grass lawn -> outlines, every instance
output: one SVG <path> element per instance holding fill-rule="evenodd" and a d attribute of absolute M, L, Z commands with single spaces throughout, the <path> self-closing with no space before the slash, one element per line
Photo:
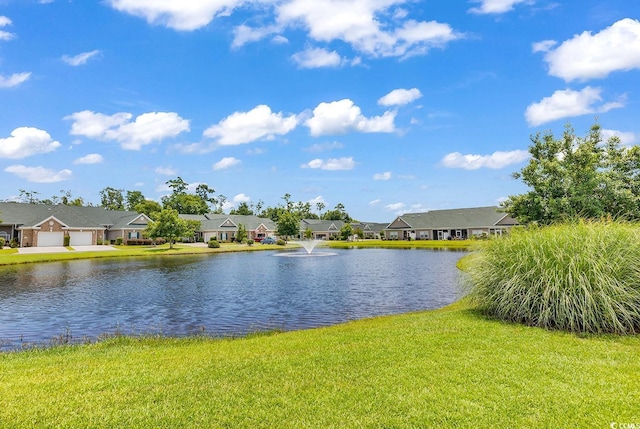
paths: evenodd
<path fill-rule="evenodd" d="M 640 423 L 640 337 L 580 336 L 488 320 L 460 302 L 445 309 L 363 320 L 326 328 L 221 340 L 204 339 L 114 338 L 95 344 L 0 354 L 0 427 L 263 427 L 292 428 L 309 427 L 446 427 L 509 428 L 610 427 L 610 423 Z"/>
<path fill-rule="evenodd" d="M 400 240 L 362 240 L 353 242 L 337 241 L 326 241 L 327 245 L 332 248 L 369 248 L 373 247 L 388 248 L 398 248 L 407 249 L 411 248 L 422 249 L 454 249 L 467 250 L 479 242 L 471 240 L 414 240 L 410 241 Z"/>
<path fill-rule="evenodd" d="M 0 252 L 0 266 L 38 262 L 47 262 L 97 258 L 137 257 L 156 256 L 164 255 L 169 256 L 211 253 L 268 250 L 281 250 L 284 246 L 272 245 L 263 245 L 257 244 L 250 246 L 244 244 L 230 243 L 221 243 L 221 247 L 216 249 L 205 247 L 197 247 L 180 244 L 175 244 L 171 250 L 168 244 L 156 246 L 112 246 L 118 250 L 112 251 L 106 251 L 88 252 L 71 250 L 67 252 L 61 253 L 19 254 L 17 249 L 3 248 Z"/>

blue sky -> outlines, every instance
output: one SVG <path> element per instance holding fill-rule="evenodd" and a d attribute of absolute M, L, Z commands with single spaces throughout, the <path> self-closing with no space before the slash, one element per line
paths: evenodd
<path fill-rule="evenodd" d="M 401 213 L 436 209 L 493 205 L 526 189 L 509 175 L 526 164 L 530 134 L 551 130 L 558 135 L 569 121 L 579 135 L 585 135 L 596 116 L 606 135 L 618 134 L 625 145 L 640 144 L 640 2 L 634 0 L 584 1 L 521 0 L 419 1 L 401 0 L 0 0 L 0 199 L 14 199 L 22 188 L 48 199 L 63 190 L 96 205 L 104 187 L 141 191 L 148 198 L 158 200 L 168 192 L 165 182 L 178 176 L 194 186 L 204 182 L 228 199 L 227 210 L 243 201 L 276 206 L 288 192 L 294 201 L 323 202 L 329 209 L 341 202 L 355 219 L 388 223 Z"/>

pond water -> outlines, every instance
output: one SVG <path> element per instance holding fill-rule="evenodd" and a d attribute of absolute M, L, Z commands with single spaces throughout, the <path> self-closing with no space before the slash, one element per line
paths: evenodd
<path fill-rule="evenodd" d="M 322 257 L 282 257 L 284 253 L 269 251 L 207 255 L 133 259 L 87 260 L 5 267 L 0 268 L 0 349 L 7 350 L 34 344 L 50 344 L 56 341 L 75 341 L 92 340 L 101 335 L 118 332 L 126 334 L 156 334 L 180 336 L 202 333 L 215 336 L 238 335 L 270 329 L 291 330 L 329 325 L 367 317 L 442 307 L 461 297 L 455 262 L 466 253 L 447 251 L 381 249 L 354 249 L 350 250 L 332 250 L 333 255 Z"/>

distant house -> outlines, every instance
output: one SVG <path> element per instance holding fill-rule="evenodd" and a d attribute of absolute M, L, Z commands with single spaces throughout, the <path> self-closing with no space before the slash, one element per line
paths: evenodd
<path fill-rule="evenodd" d="M 341 229 L 345 224 L 345 222 L 340 220 L 303 219 L 300 223 L 300 238 L 305 237 L 305 234 L 308 228 L 312 231 L 312 238 L 319 240 L 328 240 L 332 237 L 339 237 Z M 384 223 L 357 222 L 353 222 L 351 225 L 354 232 L 358 229 L 362 230 L 365 238 L 380 238 L 383 230 L 388 225 Z"/>
<path fill-rule="evenodd" d="M 499 211 L 499 207 L 478 207 L 471 208 L 436 210 L 420 213 L 409 213 L 399 216 L 384 229 L 384 238 L 391 240 L 407 240 L 412 239 L 427 240 L 468 239 L 475 236 L 492 235 L 500 235 L 508 231 L 508 229 L 519 223 L 505 213 Z"/>
<path fill-rule="evenodd" d="M 128 211 L 113 211 L 98 207 L 86 207 L 58 205 L 33 204 L 9 202 L 0 202 L 0 236 L 9 241 L 15 238 L 21 247 L 40 247 L 63 246 L 65 236 L 69 236 L 70 246 L 92 245 L 106 241 L 114 241 L 119 237 L 126 238 L 139 238 L 150 220 L 146 215 Z"/>
<path fill-rule="evenodd" d="M 250 240 L 260 240 L 266 237 L 275 235 L 276 229 L 276 225 L 271 219 L 250 215 L 236 215 L 216 214 L 195 215 L 179 215 L 183 219 L 199 221 L 200 227 L 196 234 L 198 238 L 206 242 L 213 238 L 219 241 L 232 241 L 236 239 L 239 225 L 243 225 Z"/>

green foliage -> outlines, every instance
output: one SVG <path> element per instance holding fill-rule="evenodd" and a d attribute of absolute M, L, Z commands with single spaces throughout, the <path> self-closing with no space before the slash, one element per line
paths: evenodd
<path fill-rule="evenodd" d="M 193 228 L 194 225 L 179 217 L 178 211 L 170 208 L 167 208 L 158 213 L 156 213 L 154 219 L 150 222 L 145 230 L 145 234 L 151 238 L 156 238 L 161 237 L 166 239 L 170 244 L 171 249 L 176 239 L 183 237 L 191 237 L 195 232 Z"/>
<path fill-rule="evenodd" d="M 506 237 L 493 239 L 483 243 L 480 252 L 470 265 L 469 271 L 472 288 L 471 295 L 476 304 L 486 313 L 501 319 L 540 327 L 578 332 L 613 333 L 627 334 L 640 332 L 640 231 L 637 225 L 599 221 L 587 221 L 543 227 L 516 228 Z"/>
<path fill-rule="evenodd" d="M 109 210 L 125 210 L 124 201 L 123 190 L 110 187 L 107 187 L 100 191 L 101 201 L 101 206 Z"/>
<path fill-rule="evenodd" d="M 253 211 L 246 202 L 241 202 L 238 206 L 237 208 L 233 209 L 229 212 L 229 214 L 234 215 L 253 215 L 254 213 Z"/>
<path fill-rule="evenodd" d="M 522 180 L 531 190 L 524 194 L 509 197 L 503 204 L 504 210 L 524 224 L 535 222 L 541 224 L 548 224 L 569 219 L 581 218 L 596 219 L 607 217 L 635 220 L 640 219 L 640 148 L 636 146 L 629 148 L 621 147 L 618 137 L 612 137 L 603 146 L 600 125 L 594 124 L 585 139 L 576 137 L 572 128 L 567 126 L 561 139 L 555 139 L 550 131 L 543 134 L 538 133 L 531 137 L 532 144 L 529 148 L 531 158 L 527 166 L 512 177 Z"/>
<path fill-rule="evenodd" d="M 276 244 L 280 246 L 284 246 L 286 245 L 286 241 L 282 239 L 279 238 L 276 242 Z"/>
<path fill-rule="evenodd" d="M 235 238 L 238 243 L 244 243 L 247 238 L 248 237 L 246 228 L 244 224 L 238 224 L 238 230 Z"/>
<path fill-rule="evenodd" d="M 63 238 L 63 245 L 66 247 L 70 245 L 70 237 L 69 235 L 65 235 Z"/>
<path fill-rule="evenodd" d="M 207 244 L 209 248 L 220 248 L 221 246 L 219 242 L 214 238 L 211 238 L 208 242 Z"/>
<path fill-rule="evenodd" d="M 0 237 L 0 249 L 4 249 L 3 248 L 5 245 L 6 244 L 6 240 L 4 238 Z"/>
<path fill-rule="evenodd" d="M 304 237 L 307 239 L 312 239 L 313 237 L 313 230 L 311 228 L 307 228 L 304 233 Z"/>
<path fill-rule="evenodd" d="M 145 200 L 135 205 L 133 209 L 134 210 L 139 213 L 143 213 L 151 217 L 153 213 L 160 212 L 162 208 L 161 204 L 153 200 L 144 199 Z"/>
<path fill-rule="evenodd" d="M 115 244 L 119 246 L 123 244 L 123 238 L 121 237 L 117 237 L 115 241 Z"/>
<path fill-rule="evenodd" d="M 298 234 L 300 225 L 300 220 L 297 216 L 290 212 L 285 212 L 281 214 L 277 223 L 277 235 L 288 238 L 290 236 L 294 236 Z"/>
<path fill-rule="evenodd" d="M 126 209 L 132 211 L 136 210 L 136 206 L 140 204 L 144 204 L 146 200 L 144 196 L 141 191 L 127 191 L 125 199 L 126 199 Z"/>
<path fill-rule="evenodd" d="M 19 247 L 19 243 L 17 238 L 12 238 L 12 240 L 10 242 L 10 247 L 13 248 L 17 248 Z"/>
<path fill-rule="evenodd" d="M 341 227 L 340 232 L 340 239 L 345 240 L 349 239 L 349 237 L 353 235 L 353 229 L 351 225 L 352 224 L 346 223 Z"/>

